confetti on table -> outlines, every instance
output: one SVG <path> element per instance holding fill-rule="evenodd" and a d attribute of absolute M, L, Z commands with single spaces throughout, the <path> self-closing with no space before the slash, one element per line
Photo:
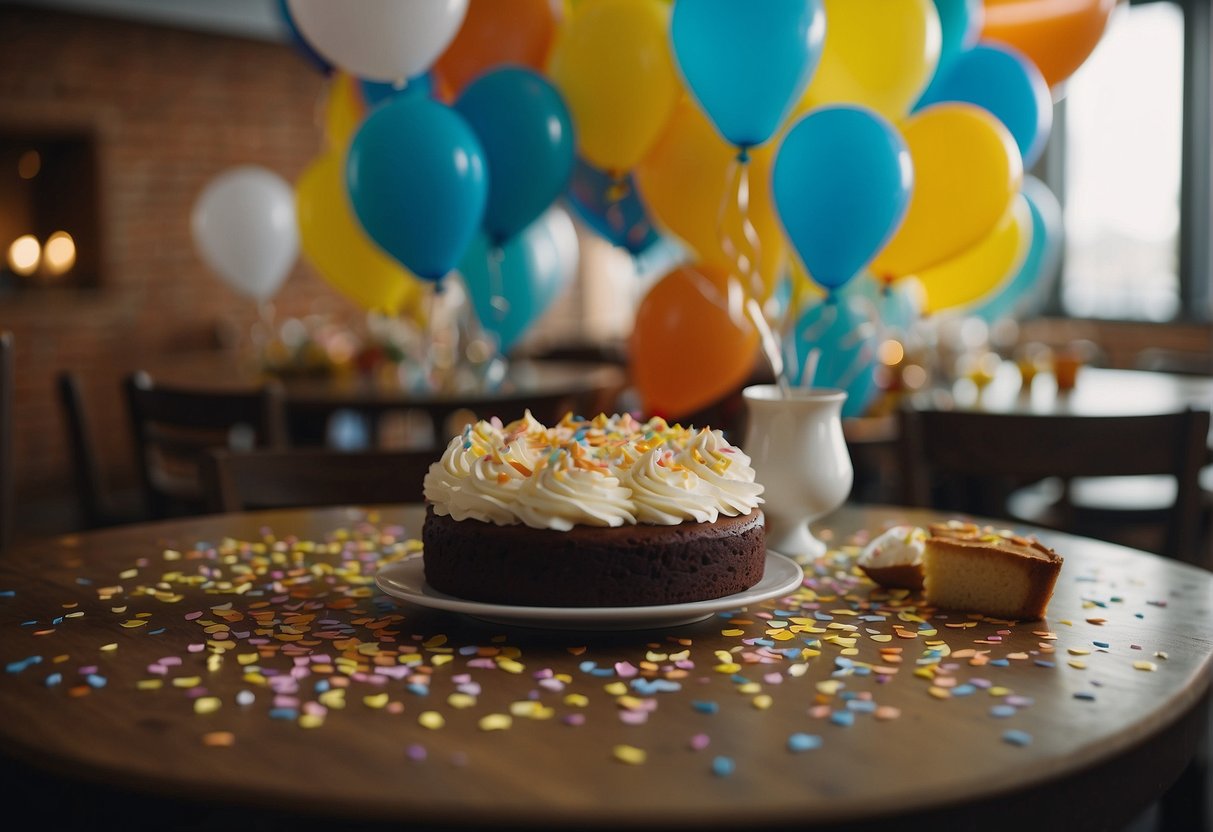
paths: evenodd
<path fill-rule="evenodd" d="M 631 765 L 640 765 L 646 762 L 647 754 L 644 750 L 630 745 L 621 744 L 614 746 L 613 753 L 614 758 L 624 763 Z"/>
<path fill-rule="evenodd" d="M 1004 732 L 1002 736 L 1003 741 L 1009 744 L 1017 746 L 1028 746 L 1032 741 L 1032 736 L 1021 730 L 1013 729 Z"/>

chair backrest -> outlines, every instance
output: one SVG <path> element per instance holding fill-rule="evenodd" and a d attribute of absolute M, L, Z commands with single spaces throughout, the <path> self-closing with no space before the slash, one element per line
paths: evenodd
<path fill-rule="evenodd" d="M 15 509 L 15 475 L 13 461 L 14 442 L 13 437 L 13 409 L 15 374 L 13 335 L 3 330 L 0 334 L 0 552 L 5 551 L 11 544 L 14 535 Z"/>
<path fill-rule="evenodd" d="M 430 464 L 441 458 L 443 449 L 347 451 L 310 447 L 283 449 L 260 449 L 245 451 L 214 449 L 206 454 L 201 470 L 209 510 L 217 512 L 332 505 L 366 505 L 396 503 L 419 503 L 424 500 L 423 481 Z"/>
<path fill-rule="evenodd" d="M 268 384 L 254 390 L 202 390 L 174 388 L 158 384 L 146 372 L 136 372 L 124 379 L 124 389 L 130 417 L 137 467 L 149 514 L 156 518 L 204 512 L 207 506 L 199 469 L 206 452 L 213 448 L 233 448 L 284 447 L 286 443 L 281 389 L 275 384 Z"/>
<path fill-rule="evenodd" d="M 1188 409 L 1169 414 L 1133 416 L 1094 416 L 992 413 L 963 410 L 915 410 L 909 405 L 899 412 L 899 437 L 903 501 L 910 505 L 969 511 L 994 517 L 1006 517 L 1005 498 L 1012 488 L 1051 477 L 1061 478 L 1169 475 L 1177 479 L 1176 500 L 1167 512 L 1163 554 L 1194 562 L 1206 560 L 1197 550 L 1201 500 L 1199 472 L 1208 452 L 1209 411 Z"/>
<path fill-rule="evenodd" d="M 80 522 L 83 528 L 91 529 L 106 526 L 106 512 L 103 506 L 102 490 L 96 453 L 88 425 L 88 419 L 79 377 L 75 372 L 66 370 L 59 373 L 56 380 L 57 391 L 61 411 L 64 417 Z"/>

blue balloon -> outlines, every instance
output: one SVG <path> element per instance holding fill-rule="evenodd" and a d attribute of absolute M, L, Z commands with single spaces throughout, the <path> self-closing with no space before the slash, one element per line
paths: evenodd
<path fill-rule="evenodd" d="M 800 314 L 790 338 L 785 341 L 783 349 L 789 382 L 793 385 L 814 388 L 831 387 L 845 390 L 849 394 L 842 410 L 843 417 L 862 416 L 874 401 L 878 392 L 876 369 L 879 338 L 872 305 L 866 297 L 841 293 L 811 302 Z"/>
<path fill-rule="evenodd" d="M 489 176 L 489 190 L 483 225 L 491 240 L 500 245 L 534 220 L 565 190 L 570 178 L 574 161 L 574 137 L 570 113 L 560 93 L 548 80 L 533 70 L 521 67 L 505 67 L 480 75 L 465 88 L 454 105 L 476 132 L 485 151 Z"/>
<path fill-rule="evenodd" d="M 818 284 L 830 290 L 844 285 L 866 266 L 886 244 L 906 213 L 913 182 L 912 162 L 904 141 L 892 124 L 872 110 L 847 104 L 813 109 L 790 129 L 780 146 L 772 174 L 774 202 L 783 227 L 809 275 Z"/>
<path fill-rule="evenodd" d="M 817 66 L 824 43 L 827 19 L 820 0 L 760 0 L 756 3 L 733 0 L 679 0 L 674 5 L 671 23 L 673 52 L 686 84 L 713 124 L 728 142 L 743 149 L 764 143 L 775 133 L 803 92 Z"/>
<path fill-rule="evenodd" d="M 1028 252 L 1019 270 L 990 296 L 968 312 L 991 323 L 1001 318 L 1020 318 L 1039 311 L 1057 274 L 1063 245 L 1064 229 L 1060 202 L 1044 182 L 1028 175 L 1024 181 L 1022 193 L 1028 203 L 1032 217 L 1032 234 Z"/>
<path fill-rule="evenodd" d="M 871 306 L 882 337 L 904 337 L 921 317 L 925 302 L 925 291 L 921 283 L 916 277 L 908 276 L 891 281 L 876 278 L 866 273 L 855 278 L 840 290 L 843 295 L 863 298 Z"/>
<path fill-rule="evenodd" d="M 437 282 L 459 263 L 480 226 L 487 197 L 488 181 L 483 151 L 473 130 L 456 111 L 423 95 L 400 95 L 374 109 L 364 120 L 351 141 L 347 159 L 347 183 L 353 211 L 370 238 L 417 277 Z"/>
<path fill-rule="evenodd" d="M 496 247 L 484 233 L 477 236 L 459 268 L 481 328 L 495 336 L 499 352 L 508 352 L 539 318 L 574 277 L 577 262 L 567 263 L 556 234 L 576 235 L 568 215 L 559 209 L 552 209 L 505 243 L 504 247 Z M 558 223 L 566 224 L 568 228 L 560 228 Z"/>
<path fill-rule="evenodd" d="M 1025 168 L 1030 168 L 1043 152 L 1052 127 L 1053 107 L 1050 89 L 1038 68 L 1027 58 L 1013 48 L 999 44 L 983 42 L 957 56 L 943 73 L 936 78 L 914 107 L 916 111 L 939 102 L 967 102 L 986 109 L 1002 122 L 1014 137 L 1022 155 Z"/>
<path fill-rule="evenodd" d="M 372 109 L 380 104 L 401 94 L 421 93 L 427 96 L 433 97 L 433 83 L 431 74 L 427 72 L 409 79 L 404 87 L 398 89 L 392 82 L 382 82 L 359 79 L 359 89 L 362 97 L 368 109 Z"/>
<path fill-rule="evenodd" d="M 579 218 L 595 232 L 613 244 L 624 248 L 634 255 L 643 254 L 662 239 L 639 196 L 630 173 L 618 182 L 608 174 L 577 158 L 565 195 Z"/>
<path fill-rule="evenodd" d="M 943 72 L 953 59 L 966 50 L 976 45 L 979 37 L 984 15 L 984 8 L 982 0 L 933 0 L 941 22 L 941 50 L 935 73 L 937 77 Z"/>
<path fill-rule="evenodd" d="M 287 33 L 288 39 L 296 51 L 316 69 L 326 75 L 331 74 L 334 68 L 332 64 L 315 50 L 299 31 L 290 12 L 287 0 L 278 0 L 278 11 Z"/>

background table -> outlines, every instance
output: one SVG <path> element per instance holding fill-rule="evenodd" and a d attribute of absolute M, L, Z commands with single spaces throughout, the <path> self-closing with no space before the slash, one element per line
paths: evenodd
<path fill-rule="evenodd" d="M 870 829 L 937 823 L 943 828 L 1116 828 L 1159 796 L 1182 770 L 1201 735 L 1213 653 L 1213 575 L 1110 544 L 1049 533 L 1066 562 L 1046 621 L 1013 623 L 927 609 L 878 591 L 852 569 L 853 548 L 839 547 L 810 567 L 802 593 L 670 630 L 593 633 L 515 628 L 398 603 L 373 589 L 378 566 L 404 555 L 420 514 L 405 506 L 379 512 L 339 509 L 205 517 L 118 529 L 19 547 L 0 563 L 0 748 L 22 765 L 102 786 L 96 793 L 56 782 L 54 795 L 75 797 L 81 815 L 158 826 L 227 822 L 359 828 L 359 824 L 450 826 Z M 814 528 L 837 547 L 896 522 L 926 523 L 941 516 L 892 507 L 848 506 Z M 72 804 L 59 796 L 59 818 Z"/>

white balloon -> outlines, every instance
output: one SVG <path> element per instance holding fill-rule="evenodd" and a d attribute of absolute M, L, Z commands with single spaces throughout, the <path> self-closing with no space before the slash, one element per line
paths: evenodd
<path fill-rule="evenodd" d="M 562 284 L 569 284 L 577 277 L 580 261 L 580 244 L 575 225 L 567 210 L 558 204 L 554 204 L 538 219 L 553 244 L 553 251 L 557 259 Z"/>
<path fill-rule="evenodd" d="M 303 37 L 315 50 L 337 66 L 360 78 L 383 82 L 402 82 L 429 69 L 454 38 L 462 24 L 467 10 L 468 0 L 360 0 L 356 3 L 327 0 L 288 0 L 291 18 Z"/>
<path fill-rule="evenodd" d="M 290 184 L 276 173 L 260 166 L 248 165 L 229 169 L 210 181 L 196 200 L 191 219 L 193 238 L 199 253 L 208 266 L 236 290 L 259 301 L 266 301 L 278 291 L 298 257 L 299 237 L 295 214 L 294 191 Z"/>

